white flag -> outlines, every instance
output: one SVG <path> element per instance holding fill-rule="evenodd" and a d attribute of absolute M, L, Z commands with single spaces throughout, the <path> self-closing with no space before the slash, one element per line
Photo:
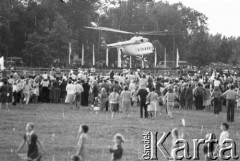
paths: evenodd
<path fill-rule="evenodd" d="M 178 69 L 179 65 L 179 53 L 177 48 L 177 51 L 176 62 L 176 66 Z"/>
<path fill-rule="evenodd" d="M 122 61 L 121 60 L 121 51 L 119 47 L 118 50 L 118 67 L 121 68 Z"/>
<path fill-rule="evenodd" d="M 6 69 L 4 67 L 4 59 L 3 55 L 0 59 L 0 66 L 1 70 L 2 70 Z"/>
<path fill-rule="evenodd" d="M 106 48 L 106 66 L 109 66 L 108 53 L 108 48 Z"/>
<path fill-rule="evenodd" d="M 93 50 L 92 48 L 93 52 L 93 59 L 92 57 L 93 61 L 93 67 L 95 64 L 95 47 L 93 43 Z"/>
<path fill-rule="evenodd" d="M 82 44 L 82 65 L 84 65 L 84 44 Z"/>

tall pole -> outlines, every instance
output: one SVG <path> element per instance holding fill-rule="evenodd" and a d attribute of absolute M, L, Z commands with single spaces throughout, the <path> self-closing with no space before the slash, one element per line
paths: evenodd
<path fill-rule="evenodd" d="M 173 36 L 173 64 L 177 64 L 175 62 L 175 38 L 174 27 L 172 32 Z"/>

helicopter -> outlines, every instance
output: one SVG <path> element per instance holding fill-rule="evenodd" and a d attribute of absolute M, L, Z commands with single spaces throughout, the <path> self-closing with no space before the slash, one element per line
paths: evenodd
<path fill-rule="evenodd" d="M 120 49 L 120 50 L 124 57 L 131 56 L 136 56 L 136 57 L 141 59 L 144 61 L 146 61 L 145 56 L 150 54 L 154 53 L 154 48 L 153 44 L 149 41 L 149 39 L 142 37 L 145 35 L 151 36 L 150 35 L 156 36 L 163 35 L 167 35 L 167 32 L 165 31 L 156 31 L 140 32 L 136 33 L 125 31 L 115 29 L 106 27 L 97 27 L 99 26 L 89 27 L 85 26 L 85 28 L 91 29 L 94 30 L 111 32 L 125 34 L 134 35 L 130 40 L 114 43 L 108 44 L 107 45 L 105 40 L 102 40 L 102 46 L 106 48 L 115 48 Z"/>

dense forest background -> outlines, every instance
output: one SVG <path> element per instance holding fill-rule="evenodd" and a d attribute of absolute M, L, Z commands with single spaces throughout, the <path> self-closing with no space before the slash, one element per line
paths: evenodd
<path fill-rule="evenodd" d="M 66 66 L 68 61 L 69 43 L 72 43 L 72 54 L 78 56 L 77 59 L 81 59 L 82 43 L 85 47 L 85 66 L 92 66 L 92 49 L 94 44 L 96 56 L 96 65 L 104 64 L 106 58 L 105 49 L 101 48 L 101 42 L 103 38 L 107 43 L 111 43 L 129 39 L 132 35 L 126 35 L 93 31 L 83 27 L 88 26 L 96 25 L 134 32 L 147 31 L 168 31 L 169 34 L 161 36 L 145 36 L 153 43 L 157 50 L 158 61 L 163 61 L 164 57 L 164 51 L 166 48 L 168 61 L 174 60 L 176 56 L 176 49 L 179 49 L 180 59 L 187 61 L 199 66 L 206 65 L 212 62 L 230 63 L 236 65 L 240 54 L 240 37 L 226 37 L 220 34 L 213 35 L 208 33 L 207 15 L 199 12 L 180 3 L 171 4 L 162 1 L 138 0 L 1 0 L 0 5 L 0 52 L 3 57 L 21 57 L 27 65 L 35 67 L 49 67 L 57 60 Z M 109 60 L 110 64 L 114 64 L 117 60 L 117 50 L 111 49 L 109 55 Z M 154 53 L 148 56 L 149 62 L 154 62 Z M 71 59 L 76 59 L 72 55 Z"/>

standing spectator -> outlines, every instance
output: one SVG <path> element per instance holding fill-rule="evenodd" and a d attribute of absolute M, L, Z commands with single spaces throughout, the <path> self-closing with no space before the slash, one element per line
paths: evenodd
<path fill-rule="evenodd" d="M 100 105 L 101 111 L 105 110 L 108 111 L 107 107 L 108 99 L 108 95 L 105 88 L 102 88 L 101 91 L 99 98 L 100 98 Z"/>
<path fill-rule="evenodd" d="M 236 98 L 239 97 L 239 96 L 235 90 L 234 92 L 234 88 L 235 88 L 232 84 L 229 90 L 227 90 L 224 94 L 223 92 L 223 96 L 226 96 L 227 103 L 226 101 L 227 107 L 227 121 L 230 122 L 234 122 L 234 111 Z"/>
<path fill-rule="evenodd" d="M 146 100 L 148 93 L 149 92 L 145 89 L 140 89 L 137 94 L 138 97 L 139 95 L 140 99 L 140 118 L 143 118 L 143 111 L 144 109 L 144 114 L 145 118 L 148 118 L 148 114 L 147 109 Z"/>
<path fill-rule="evenodd" d="M 113 88 L 113 92 L 111 94 L 110 92 L 109 98 L 110 106 L 112 113 L 112 118 L 114 118 L 115 112 L 119 111 L 118 110 L 119 96 L 120 95 L 116 92 L 116 88 Z"/>
<path fill-rule="evenodd" d="M 186 91 L 186 97 L 185 95 L 186 101 L 186 109 L 192 109 L 193 101 L 193 87 L 191 83 L 190 83 Z"/>
<path fill-rule="evenodd" d="M 89 94 L 90 86 L 88 82 L 89 81 L 83 81 L 83 86 L 82 84 L 83 88 L 82 97 L 81 102 L 82 106 L 88 106 L 88 102 L 90 101 L 88 101 L 89 97 Z"/>
<path fill-rule="evenodd" d="M 143 88 L 147 88 L 148 82 L 147 78 L 146 80 L 146 75 L 143 75 L 142 78 L 139 79 L 139 89 Z"/>
<path fill-rule="evenodd" d="M 211 101 L 211 96 L 210 87 L 211 86 L 207 85 L 205 87 L 204 94 L 204 98 L 203 96 L 204 100 L 203 105 L 205 108 L 205 110 L 209 110 L 210 109 Z"/>
<path fill-rule="evenodd" d="M 66 89 L 67 83 L 64 78 L 63 80 L 62 78 L 62 82 L 60 84 L 60 101 L 62 104 L 65 100 L 66 94 Z"/>
<path fill-rule="evenodd" d="M 158 96 L 155 90 L 155 88 L 151 88 L 151 92 L 148 94 L 147 98 L 147 102 L 149 102 L 148 109 L 147 109 L 149 114 L 148 116 L 152 118 L 155 117 L 156 119 L 157 114 L 157 110 L 159 101 L 158 100 Z M 154 116 L 153 114 L 154 112 Z"/>
<path fill-rule="evenodd" d="M 124 91 L 122 91 L 120 95 L 122 108 L 123 112 L 123 114 L 127 117 L 128 117 L 129 111 L 131 104 L 132 97 L 130 96 L 132 96 L 130 90 L 129 92 L 127 85 L 124 89 Z"/>
<path fill-rule="evenodd" d="M 24 83 L 23 91 L 25 103 L 28 104 L 30 100 L 32 87 L 30 84 L 28 79 L 27 78 L 25 85 Z"/>
<path fill-rule="evenodd" d="M 57 79 L 53 80 L 52 87 L 53 101 L 53 103 L 59 103 L 60 99 L 60 87 L 59 78 L 55 78 Z"/>
<path fill-rule="evenodd" d="M 41 84 L 42 88 L 42 99 L 43 103 L 44 103 L 48 102 L 49 96 L 49 90 L 50 82 L 47 78 L 46 80 L 43 76 L 43 79 L 40 84 Z"/>
<path fill-rule="evenodd" d="M 79 109 L 80 107 L 81 101 L 81 97 L 83 90 L 83 88 L 80 81 L 79 80 L 75 86 L 75 90 L 76 94 L 75 92 L 76 98 L 75 96 L 76 109 Z"/>
<path fill-rule="evenodd" d="M 18 89 L 17 84 L 18 83 L 14 82 L 12 87 L 13 97 L 13 101 L 12 105 L 16 106 L 16 105 L 18 98 Z"/>
<path fill-rule="evenodd" d="M 203 103 L 204 89 L 202 84 L 200 83 L 198 83 L 198 85 L 194 92 L 195 100 L 196 110 L 202 110 L 203 108 Z"/>
<path fill-rule="evenodd" d="M 222 94 L 220 90 L 219 86 L 215 86 L 217 87 L 214 87 L 214 90 L 212 94 L 214 105 L 214 114 L 218 115 L 220 110 L 221 102 L 221 96 Z"/>
<path fill-rule="evenodd" d="M 69 82 L 66 87 L 67 94 L 66 98 L 65 103 L 70 103 L 68 104 L 74 103 L 75 97 L 75 87 L 71 80 L 69 80 Z"/>
<path fill-rule="evenodd" d="M 185 104 L 186 106 L 185 102 L 186 104 L 186 95 L 187 89 L 186 88 L 186 84 L 183 84 L 183 87 L 179 90 L 181 90 L 180 95 L 180 109 L 185 109 Z"/>
<path fill-rule="evenodd" d="M 3 104 L 7 110 L 8 108 L 8 97 L 10 92 L 10 88 L 8 84 L 7 80 L 4 80 L 4 84 L 2 85 L 0 89 L 1 99 L 1 104 L 0 109 L 4 108 L 3 107 Z"/>
<path fill-rule="evenodd" d="M 167 113 L 169 118 L 172 118 L 173 117 L 172 112 L 172 111 L 174 107 L 174 103 L 175 101 L 178 97 L 174 92 L 172 87 L 170 86 L 168 89 L 168 91 L 165 96 L 165 99 L 167 103 Z"/>

